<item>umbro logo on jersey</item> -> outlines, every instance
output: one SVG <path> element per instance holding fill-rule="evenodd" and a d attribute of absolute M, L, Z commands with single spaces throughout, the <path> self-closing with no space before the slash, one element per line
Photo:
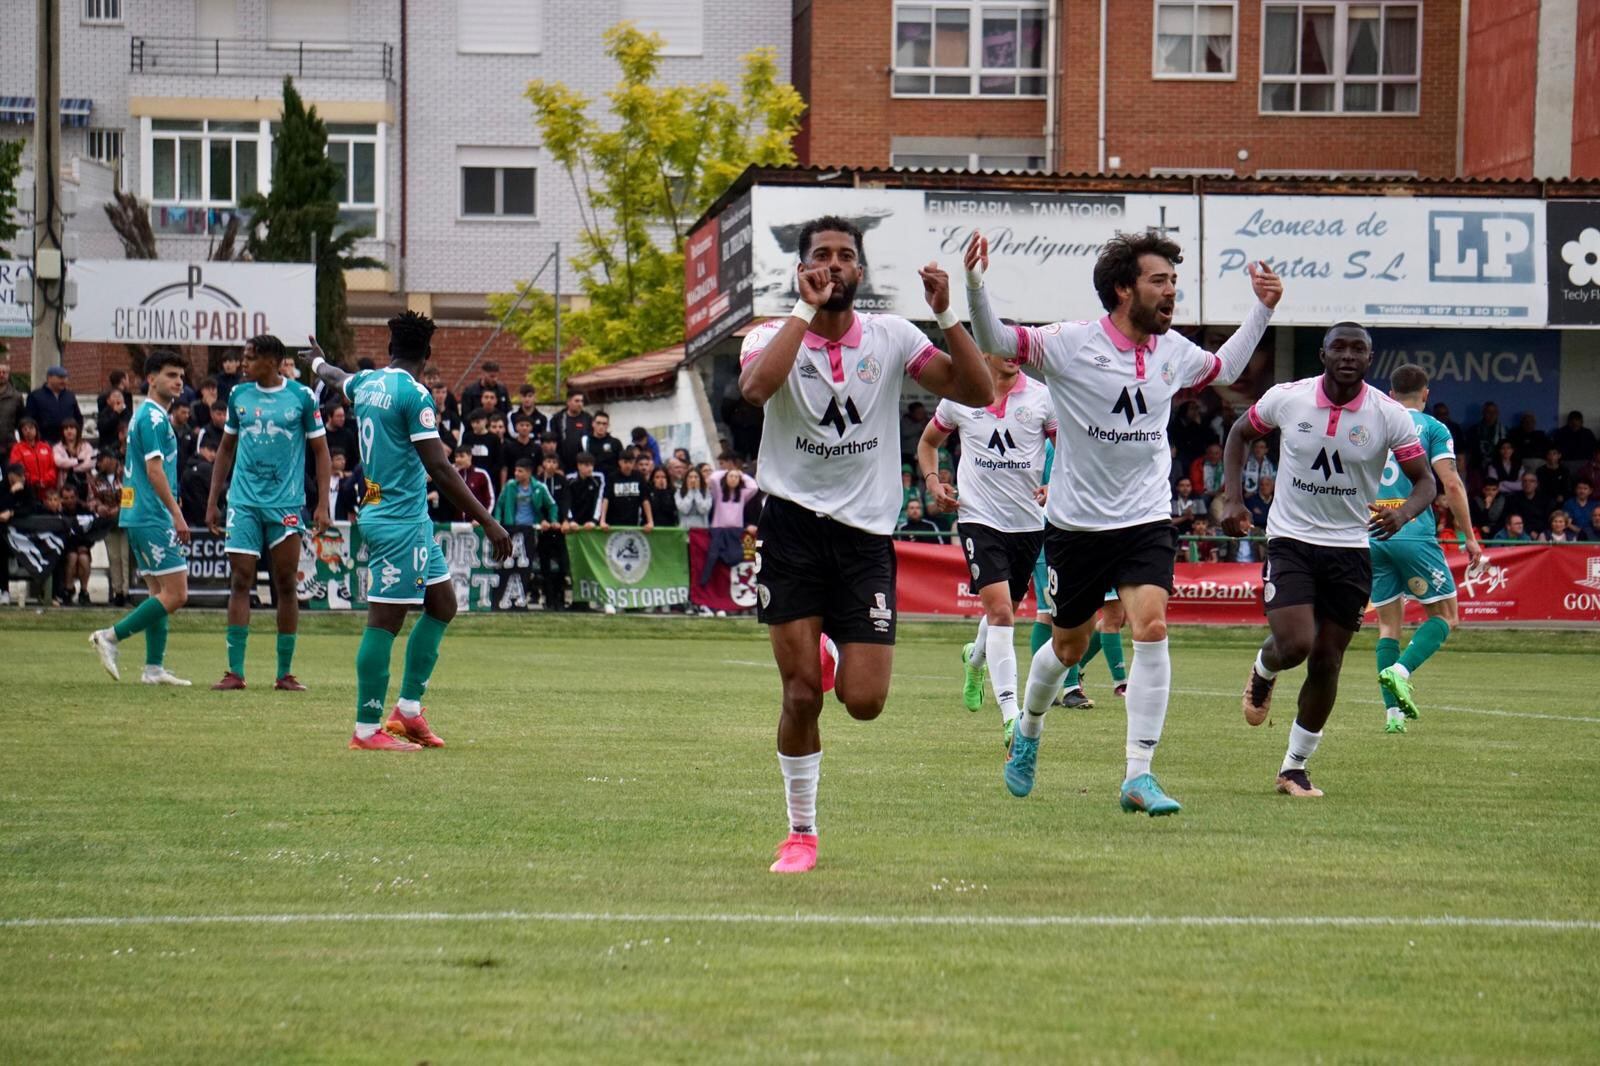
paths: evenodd
<path fill-rule="evenodd" d="M 991 450 L 996 452 L 1003 457 L 1009 449 L 1017 449 L 1016 444 L 1007 430 L 1003 432 L 997 428 L 992 434 L 987 446 Z"/>
<path fill-rule="evenodd" d="M 862 420 L 851 398 L 847 397 L 842 410 L 837 399 L 830 399 L 828 407 L 818 424 L 822 426 L 832 426 L 841 438 L 846 431 L 846 418 L 851 425 L 860 425 Z"/>
<path fill-rule="evenodd" d="M 1098 365 L 1103 367 L 1110 365 L 1113 361 L 1110 357 L 1103 354 L 1095 356 L 1093 361 Z"/>
<path fill-rule="evenodd" d="M 1319 450 L 1317 458 L 1311 465 L 1313 469 L 1322 473 L 1325 481 L 1329 480 L 1335 472 L 1343 476 L 1345 472 L 1339 452 L 1335 450 L 1331 452 L 1324 448 Z"/>
<path fill-rule="evenodd" d="M 816 379 L 820 377 L 820 373 L 814 364 L 808 362 L 800 363 L 799 373 L 802 378 L 809 379 Z"/>
<path fill-rule="evenodd" d="M 1124 415 L 1127 423 L 1131 425 L 1135 418 L 1135 407 L 1138 415 L 1148 415 L 1148 408 L 1141 388 L 1136 388 L 1132 393 L 1124 386 L 1117 401 L 1114 405 L 1111 413 Z"/>
<path fill-rule="evenodd" d="M 1299 432 L 1304 433 L 1312 431 L 1315 427 L 1309 422 L 1303 421 L 1297 424 L 1297 428 Z"/>

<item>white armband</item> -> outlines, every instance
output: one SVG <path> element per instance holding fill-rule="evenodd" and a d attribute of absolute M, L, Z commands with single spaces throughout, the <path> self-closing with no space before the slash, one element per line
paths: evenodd
<path fill-rule="evenodd" d="M 319 356 L 312 359 L 311 368 L 313 375 L 320 376 L 319 372 L 321 367 L 326 361 L 323 357 Z"/>
<path fill-rule="evenodd" d="M 944 311 L 937 313 L 935 320 L 937 325 L 943 330 L 947 331 L 959 323 L 960 320 L 956 313 L 951 308 L 947 307 Z"/>
<path fill-rule="evenodd" d="M 808 324 L 812 322 L 818 311 L 816 307 L 807 303 L 803 300 L 798 300 L 795 306 L 791 312 L 791 316 L 800 319 Z"/>

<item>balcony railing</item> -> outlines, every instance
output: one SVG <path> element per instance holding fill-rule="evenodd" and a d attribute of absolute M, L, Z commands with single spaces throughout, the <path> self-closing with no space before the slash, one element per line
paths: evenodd
<path fill-rule="evenodd" d="M 394 46 L 383 42 L 303 42 L 201 38 L 135 36 L 130 38 L 130 73 L 158 75 L 253 76 L 393 81 L 394 74 Z"/>

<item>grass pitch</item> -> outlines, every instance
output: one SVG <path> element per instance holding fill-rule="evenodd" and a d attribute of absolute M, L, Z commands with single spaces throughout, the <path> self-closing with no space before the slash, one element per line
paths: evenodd
<path fill-rule="evenodd" d="M 1312 770 L 1327 799 L 1299 802 L 1272 793 L 1299 673 L 1286 676 L 1272 727 L 1246 728 L 1237 697 L 1258 631 L 1176 631 L 1174 699 L 1156 769 L 1185 812 L 1159 821 L 1118 811 L 1124 719 L 1098 662 L 1087 679 L 1097 710 L 1051 713 L 1034 796 L 1019 802 L 1003 791 L 998 712 L 960 709 L 958 657 L 966 626 L 905 626 L 889 706 L 880 722 L 855 724 L 834 704 L 825 713 L 819 870 L 783 879 L 765 869 L 786 826 L 773 744 L 778 687 L 762 631 L 748 623 L 685 620 L 463 617 L 451 629 L 428 702 L 448 749 L 404 756 L 348 752 L 358 618 L 306 619 L 295 667 L 309 694 L 272 693 L 270 617 L 255 619 L 247 692 L 216 695 L 205 688 L 225 667 L 221 616 L 188 612 L 176 618 L 167 660 L 195 689 L 150 689 L 135 682 L 143 641 L 125 646 L 122 685 L 102 674 L 83 637 L 108 614 L 0 612 L 5 682 L 0 782 L 0 1061 L 290 1062 L 759 1061 L 1592 1061 L 1600 1044 L 1600 848 L 1595 827 L 1600 727 L 1600 635 L 1567 633 L 1458 633 L 1417 678 L 1425 715 L 1407 737 L 1384 736 L 1368 631 L 1350 652 L 1343 696 Z"/>

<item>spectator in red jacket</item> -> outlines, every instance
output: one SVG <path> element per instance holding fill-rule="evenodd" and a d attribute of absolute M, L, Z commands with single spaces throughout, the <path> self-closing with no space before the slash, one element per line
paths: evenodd
<path fill-rule="evenodd" d="M 23 417 L 18 424 L 19 440 L 11 447 L 8 463 L 20 465 L 24 468 L 27 486 L 33 490 L 37 498 L 42 500 L 46 491 L 58 485 L 58 469 L 55 462 L 52 446 L 41 438 L 37 421 L 31 417 Z"/>
<path fill-rule="evenodd" d="M 489 474 L 473 465 L 473 453 L 465 447 L 458 447 L 453 454 L 454 464 L 467 487 L 484 507 L 492 513 L 494 505 L 495 493 Z M 454 518 L 457 522 L 471 522 L 470 516 L 458 510 Z"/>

